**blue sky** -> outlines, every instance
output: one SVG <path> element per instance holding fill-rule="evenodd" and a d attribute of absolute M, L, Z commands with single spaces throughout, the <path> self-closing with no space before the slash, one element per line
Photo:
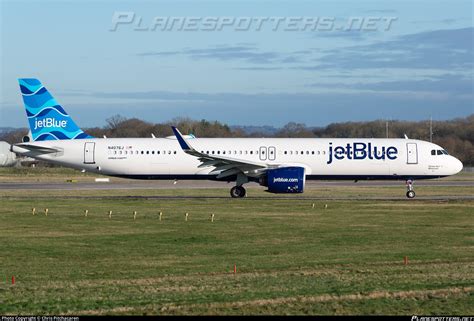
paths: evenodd
<path fill-rule="evenodd" d="M 380 119 L 449 119 L 474 114 L 473 61 L 473 46 L 474 38 L 472 1 L 335 1 L 119 1 L 0 1 L 1 34 L 0 127 L 26 127 L 27 123 L 16 78 L 33 77 L 40 79 L 60 103 L 82 127 L 103 126 L 106 118 L 116 114 L 158 122 L 166 121 L 176 117 L 216 120 L 233 125 L 266 125 L 281 126 L 291 121 L 301 122 L 311 126 L 322 126 L 332 122 Z M 150 30 L 155 17 L 207 18 L 282 17 L 284 23 L 275 28 L 269 22 L 259 29 L 236 30 L 235 25 L 216 30 L 166 30 Z M 304 29 L 300 22 L 306 18 L 330 19 L 332 25 Z M 346 31 L 342 28 L 355 19 L 378 19 L 376 24 Z M 113 32 L 113 16 L 118 12 L 133 13 L 133 23 L 119 24 Z M 382 21 L 387 18 L 394 19 L 388 29 Z M 287 24 L 297 20 L 296 29 Z M 147 31 L 135 29 L 149 27 Z"/>

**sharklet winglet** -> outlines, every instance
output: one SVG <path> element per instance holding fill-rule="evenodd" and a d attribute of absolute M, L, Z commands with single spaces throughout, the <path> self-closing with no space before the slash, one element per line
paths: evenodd
<path fill-rule="evenodd" d="M 193 150 L 193 148 L 191 148 L 182 135 L 176 127 L 172 126 L 173 133 L 174 133 L 182 149 L 185 151 Z"/>

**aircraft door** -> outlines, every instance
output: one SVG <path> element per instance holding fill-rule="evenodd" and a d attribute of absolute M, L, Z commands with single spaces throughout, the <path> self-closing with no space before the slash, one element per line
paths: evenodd
<path fill-rule="evenodd" d="M 276 158 L 276 148 L 272 146 L 268 148 L 268 158 L 270 161 L 274 161 Z"/>
<path fill-rule="evenodd" d="M 95 164 L 95 143 L 93 142 L 86 142 L 84 145 L 84 164 Z"/>
<path fill-rule="evenodd" d="M 418 160 L 417 145 L 416 143 L 407 143 L 407 164 L 418 164 Z"/>
<path fill-rule="evenodd" d="M 260 160 L 265 161 L 267 158 L 267 148 L 263 146 L 259 148 L 259 154 Z"/>

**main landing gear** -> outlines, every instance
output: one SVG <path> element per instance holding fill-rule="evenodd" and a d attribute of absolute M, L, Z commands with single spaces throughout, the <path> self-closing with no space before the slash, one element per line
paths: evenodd
<path fill-rule="evenodd" d="M 407 180 L 406 183 L 407 187 L 407 191 L 406 194 L 407 198 L 411 199 L 415 198 L 416 195 L 414 190 L 413 187 L 413 180 Z"/>
<path fill-rule="evenodd" d="M 242 198 L 246 196 L 246 192 L 245 187 L 241 186 L 249 181 L 247 176 L 242 173 L 238 173 L 236 179 L 236 186 L 232 187 L 230 191 L 230 194 L 232 198 Z"/>
<path fill-rule="evenodd" d="M 242 186 L 235 186 L 231 188 L 230 193 L 231 197 L 234 198 L 241 198 L 245 197 L 246 193 L 246 191 L 244 187 Z"/>

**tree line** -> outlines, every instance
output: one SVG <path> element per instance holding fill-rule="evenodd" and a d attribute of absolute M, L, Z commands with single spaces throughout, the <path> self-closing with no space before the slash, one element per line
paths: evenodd
<path fill-rule="evenodd" d="M 171 125 L 177 126 L 183 134 L 193 134 L 197 137 L 278 137 L 335 138 L 382 138 L 386 137 L 393 138 L 403 138 L 406 134 L 409 138 L 430 141 L 430 135 L 433 142 L 445 148 L 448 152 L 461 160 L 465 166 L 474 166 L 474 114 L 467 117 L 444 121 L 432 121 L 432 134 L 430 134 L 430 121 L 390 121 L 380 120 L 361 122 L 352 122 L 334 123 L 324 127 L 308 127 L 304 124 L 291 122 L 270 134 L 263 131 L 246 131 L 245 127 L 231 127 L 226 124 L 217 121 L 195 120 L 188 118 L 177 118 L 164 123 L 153 123 L 135 118 L 128 118 L 118 115 L 107 118 L 105 126 L 85 129 L 87 133 L 95 137 L 149 137 L 153 134 L 157 137 L 164 137 L 173 135 Z M 22 137 L 27 134 L 28 129 L 17 129 L 0 134 L 0 140 L 15 143 L 21 142 Z"/>

